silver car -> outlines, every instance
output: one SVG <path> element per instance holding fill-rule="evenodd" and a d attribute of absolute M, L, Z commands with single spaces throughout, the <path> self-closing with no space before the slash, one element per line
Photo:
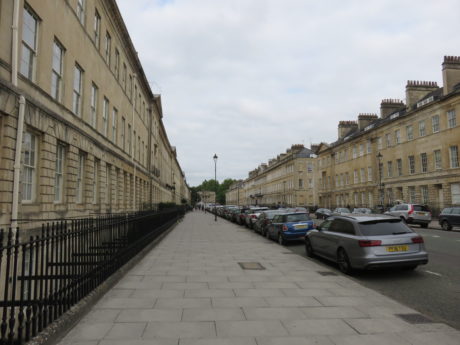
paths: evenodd
<path fill-rule="evenodd" d="M 419 224 L 423 228 L 427 228 L 432 219 L 431 212 L 426 206 L 417 204 L 406 204 L 404 203 L 393 206 L 390 210 L 384 213 L 392 216 L 399 217 L 404 221 L 409 224 Z"/>
<path fill-rule="evenodd" d="M 348 216 L 331 216 L 316 229 L 308 231 L 305 237 L 305 247 L 307 256 L 311 257 L 317 255 L 338 263 L 340 271 L 349 275 L 355 269 L 374 269 L 388 267 L 401 267 L 407 269 L 414 269 L 418 266 L 428 262 L 428 255 L 425 249 L 423 238 L 406 225 L 401 219 L 384 215 L 352 215 Z"/>

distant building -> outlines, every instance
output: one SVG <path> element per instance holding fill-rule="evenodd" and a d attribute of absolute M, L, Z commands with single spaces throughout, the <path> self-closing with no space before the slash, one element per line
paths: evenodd
<path fill-rule="evenodd" d="M 216 193 L 213 191 L 199 191 L 198 194 L 200 198 L 201 202 L 202 202 L 206 204 L 211 203 L 216 203 Z"/>
<path fill-rule="evenodd" d="M 458 115 L 460 111 L 460 57 L 446 56 L 442 65 L 443 86 L 439 88 L 436 82 L 424 81 L 408 81 L 406 87 L 406 103 L 398 100 L 384 99 L 380 106 L 380 116 L 373 114 L 360 114 L 357 121 L 340 121 L 338 128 L 338 140 L 330 144 L 321 144 L 318 148 L 318 189 L 319 205 L 326 207 L 346 206 L 359 207 L 373 207 L 377 205 L 393 205 L 398 199 L 406 202 L 427 204 L 436 212 L 447 205 L 460 204 L 460 166 L 459 162 L 460 130 Z"/>
<path fill-rule="evenodd" d="M 190 193 L 182 170 L 177 160 L 175 148 L 170 145 L 162 120 L 161 96 L 153 94 L 118 8 L 115 0 L 71 1 L 34 0 L 26 1 L 1 1 L 0 4 L 0 100 L 0 227 L 10 226 L 17 219 L 22 227 L 29 219 L 49 219 L 84 216 L 96 213 L 122 212 L 146 208 L 163 201 L 181 203 L 182 199 L 190 200 Z M 19 16 L 14 18 L 16 4 Z"/>

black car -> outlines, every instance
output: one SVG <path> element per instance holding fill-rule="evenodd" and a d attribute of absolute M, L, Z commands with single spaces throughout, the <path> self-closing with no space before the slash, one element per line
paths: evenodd
<path fill-rule="evenodd" d="M 320 208 L 315 211 L 315 215 L 317 219 L 325 219 L 331 215 L 332 213 L 332 211 L 328 209 L 324 208 Z"/>
<path fill-rule="evenodd" d="M 450 207 L 448 208 L 444 208 L 438 218 L 440 224 L 443 230 L 451 230 L 455 226 L 460 226 L 460 207 Z"/>

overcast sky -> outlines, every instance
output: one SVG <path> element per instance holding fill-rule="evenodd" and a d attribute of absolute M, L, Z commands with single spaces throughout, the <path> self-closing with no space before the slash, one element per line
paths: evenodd
<path fill-rule="evenodd" d="M 442 85 L 441 65 L 444 55 L 460 55 L 460 1 L 456 0 L 178 0 L 116 0 L 138 53 L 153 92 L 161 94 L 166 130 L 171 144 L 177 148 L 179 162 L 190 186 L 198 185 L 205 179 L 214 178 L 214 152 L 218 155 L 217 180 L 246 178 L 249 171 L 283 152 L 293 144 L 299 143 L 309 147 L 310 143 L 331 142 L 337 140 L 337 126 L 339 120 L 356 120 L 359 113 L 378 113 L 381 100 L 385 98 L 405 99 L 406 80 L 430 80 Z"/>

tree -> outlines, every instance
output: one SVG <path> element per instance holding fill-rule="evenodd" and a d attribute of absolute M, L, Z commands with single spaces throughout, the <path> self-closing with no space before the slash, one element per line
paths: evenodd
<path fill-rule="evenodd" d="M 225 195 L 229 188 L 233 183 L 238 181 L 233 179 L 227 178 L 221 184 L 217 181 L 213 179 L 203 181 L 200 185 L 195 187 L 191 187 L 192 199 L 192 204 L 200 201 L 199 198 L 198 192 L 203 191 L 212 191 L 216 192 L 217 190 L 216 197 L 216 201 L 221 204 L 225 204 Z"/>

